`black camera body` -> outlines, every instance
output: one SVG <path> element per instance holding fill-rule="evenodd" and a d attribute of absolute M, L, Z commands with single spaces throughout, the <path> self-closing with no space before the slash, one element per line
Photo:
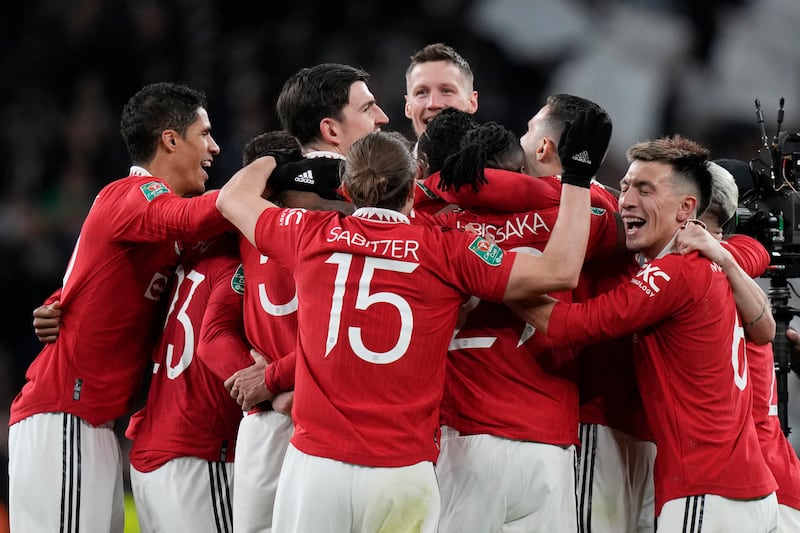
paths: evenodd
<path fill-rule="evenodd" d="M 749 184 L 743 172 L 735 174 L 740 192 L 739 204 L 734 221 L 733 233 L 746 234 L 760 241 L 771 255 L 773 265 L 780 266 L 786 277 L 800 277 L 800 133 L 777 131 L 772 144 L 768 143 L 766 134 L 763 135 L 764 147 L 768 155 L 768 161 L 762 156 L 749 160 Z M 780 101 L 778 130 L 783 112 L 783 100 Z M 761 116 L 759 104 L 756 99 L 757 116 Z"/>
<path fill-rule="evenodd" d="M 777 389 L 777 409 L 782 431 L 787 437 L 791 430 L 788 424 L 788 394 L 787 375 L 792 371 L 800 377 L 800 350 L 791 348 L 785 335 L 791 321 L 796 316 L 800 316 L 800 310 L 789 305 L 790 289 L 797 294 L 787 279 L 800 277 L 800 193 L 798 189 L 800 178 L 800 133 L 780 133 L 785 99 L 781 98 L 778 114 L 778 125 L 773 141 L 769 143 L 763 123 L 763 117 L 759 101 L 755 100 L 757 118 L 761 126 L 763 146 L 769 156 L 765 162 L 764 150 L 759 150 L 759 157 L 750 160 L 749 164 L 735 160 L 729 160 L 729 170 L 736 179 L 739 190 L 739 202 L 732 232 L 748 235 L 760 241 L 770 255 L 770 264 L 764 276 L 770 279 L 770 286 L 767 292 L 776 324 L 776 334 L 772 343 Z"/>

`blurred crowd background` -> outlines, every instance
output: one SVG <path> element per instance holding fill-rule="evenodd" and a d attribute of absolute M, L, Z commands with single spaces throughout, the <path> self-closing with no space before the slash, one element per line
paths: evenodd
<path fill-rule="evenodd" d="M 404 75 L 411 54 L 425 44 L 442 41 L 454 47 L 471 63 L 479 96 L 478 119 L 498 121 L 522 135 L 530 117 L 542 106 L 548 93 L 566 92 L 594 99 L 610 112 L 615 126 L 610 152 L 600 172 L 601 181 L 615 186 L 625 170 L 624 149 L 640 140 L 678 132 L 706 144 L 715 158 L 755 158 L 762 144 L 753 101 L 758 98 L 764 107 L 765 127 L 770 139 L 775 132 L 779 97 L 786 97 L 785 131 L 800 130 L 800 54 L 797 49 L 800 8 L 795 0 L 406 0 L 402 2 L 347 2 L 334 0 L 240 3 L 206 0 L 33 0 L 6 4 L 0 24 L 0 159 L 5 166 L 0 204 L 0 283 L 7 308 L 0 335 L 0 496 L 7 490 L 5 449 L 8 407 L 24 381 L 24 371 L 40 348 L 31 328 L 31 311 L 58 286 L 81 223 L 97 191 L 107 182 L 127 175 L 129 163 L 118 129 L 121 107 L 144 84 L 166 80 L 184 83 L 207 92 L 214 137 L 223 148 L 211 171 L 210 188 L 219 187 L 240 166 L 243 143 L 262 131 L 278 128 L 273 105 L 284 80 L 301 67 L 331 61 L 362 67 L 372 74 L 370 87 L 390 119 L 387 129 L 414 135 L 403 113 Z M 790 379 L 790 412 L 800 411 L 800 380 L 793 374 Z"/>

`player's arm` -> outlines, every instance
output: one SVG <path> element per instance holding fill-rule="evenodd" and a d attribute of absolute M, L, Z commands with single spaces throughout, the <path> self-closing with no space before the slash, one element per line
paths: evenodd
<path fill-rule="evenodd" d="M 721 267 L 728 278 L 745 331 L 747 338 L 757 344 L 765 344 L 772 341 L 775 335 L 776 326 L 767 296 L 761 288 L 752 278 L 738 263 L 731 252 L 701 226 L 696 224 L 689 224 L 679 232 L 676 241 L 676 249 L 679 253 L 684 254 L 697 251 Z"/>
<path fill-rule="evenodd" d="M 272 401 L 272 407 L 274 411 L 281 413 L 288 416 L 291 416 L 291 411 L 293 404 L 294 391 L 289 391 L 280 393 L 275 396 Z"/>
<path fill-rule="evenodd" d="M 554 308 L 558 300 L 546 295 L 539 295 L 524 301 L 519 301 L 507 302 L 507 306 L 526 322 L 532 325 L 538 331 L 547 336 L 550 319 Z"/>
<path fill-rule="evenodd" d="M 229 377 L 232 373 L 253 363 L 250 353 L 250 347 L 246 340 L 243 322 L 242 294 L 234 289 L 232 279 L 235 275 L 238 263 L 216 275 L 202 318 L 196 352 L 199 360 L 222 381 Z"/>
<path fill-rule="evenodd" d="M 268 194 L 267 185 L 267 180 L 272 171 L 276 168 L 276 160 L 271 155 L 257 159 L 235 173 L 231 179 L 220 189 L 216 202 L 217 209 L 242 233 L 249 242 L 255 246 L 255 228 L 259 217 L 265 209 L 278 208 L 276 204 L 264 199 L 263 195 Z"/>
<path fill-rule="evenodd" d="M 590 183 L 602 161 L 611 135 L 611 122 L 605 114 L 592 110 L 580 113 L 573 124 L 567 124 L 559 143 L 559 154 L 563 169 L 560 207 L 555 225 L 542 255 L 517 254 L 512 269 L 504 297 L 505 302 L 526 298 L 538 294 L 559 290 L 571 290 L 577 286 L 587 247 L 590 228 Z"/>
<path fill-rule="evenodd" d="M 323 198 L 319 195 L 313 192 L 292 190 L 285 190 L 272 196 L 270 200 L 288 207 L 294 207 L 312 210 L 338 211 L 346 215 L 354 213 L 355 207 L 352 203 L 340 200 L 334 200 Z"/>
<path fill-rule="evenodd" d="M 577 285 L 588 242 L 590 219 L 589 192 L 588 188 L 571 185 L 563 185 L 561 196 L 561 206 L 551 235 L 541 257 L 517 252 L 503 299 L 504 303 L 527 298 L 535 295 L 554 291 L 574 289 Z"/>

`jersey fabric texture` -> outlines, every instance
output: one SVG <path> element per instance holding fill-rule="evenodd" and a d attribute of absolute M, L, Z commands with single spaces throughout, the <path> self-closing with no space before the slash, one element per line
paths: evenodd
<path fill-rule="evenodd" d="M 167 317 L 161 339 L 153 355 L 154 367 L 145 407 L 132 416 L 125 436 L 134 441 L 129 455 L 131 463 L 139 472 L 150 472 L 172 459 L 179 457 L 195 457 L 209 461 L 233 462 L 237 429 L 242 416 L 241 408 L 225 389 L 222 382 L 234 372 L 252 364 L 248 346 L 244 340 L 242 309 L 243 280 L 234 237 L 226 235 L 189 252 L 178 268 Z"/>
<path fill-rule="evenodd" d="M 562 445 L 577 444 L 577 378 L 574 364 L 563 363 L 572 359 L 571 350 L 558 346 L 521 319 L 505 305 L 473 298 L 468 306 L 471 310 L 450 344 L 445 389 L 441 411 L 442 423 L 464 434 L 487 434 L 514 439 Z M 486 210 L 462 211 L 442 217 L 449 223 L 491 239 L 506 250 L 540 255 L 545 248 L 558 214 L 558 207 L 520 213 L 503 213 Z M 587 256 L 608 255 L 615 250 L 617 233 L 615 214 L 594 207 Z M 559 292 L 552 295 L 569 300 L 570 292 Z"/>
<path fill-rule="evenodd" d="M 644 265 L 630 281 L 607 293 L 584 303 L 556 304 L 551 315 L 548 336 L 574 346 L 633 333 L 636 374 L 658 449 L 654 470 L 655 481 L 656 517 L 666 501 L 690 495 L 714 494 L 730 498 L 755 498 L 764 496 L 778 488 L 761 455 L 755 428 L 752 422 L 752 394 L 747 377 L 744 335 L 727 278 L 718 266 L 695 253 L 685 256 L 667 254 Z"/>
<path fill-rule="evenodd" d="M 292 444 L 305 453 L 366 466 L 391 467 L 411 465 L 423 461 L 436 461 L 439 412 L 445 368 L 446 348 L 455 325 L 458 309 L 468 293 L 497 301 L 502 299 L 513 261 L 496 246 L 479 237 L 449 228 L 433 228 L 410 224 L 408 218 L 398 212 L 381 209 L 360 209 L 352 216 L 295 209 L 267 209 L 258 220 L 254 234 L 258 249 L 293 272 L 298 290 L 298 347 L 293 415 L 296 424 Z"/>
<path fill-rule="evenodd" d="M 753 418 L 764 457 L 778 484 L 777 497 L 778 503 L 796 509 L 800 509 L 800 461 L 791 444 L 782 431 L 778 414 L 777 402 L 778 396 L 772 344 L 758 345 L 747 342 L 747 359 L 753 393 Z M 743 235 L 731 235 L 722 243 L 727 247 L 741 267 L 752 277 L 762 276 L 770 262 L 770 257 L 763 245 L 753 238 Z"/>
<path fill-rule="evenodd" d="M 139 386 L 160 327 L 167 285 L 177 265 L 182 241 L 202 241 L 232 227 L 215 208 L 216 192 L 188 199 L 173 194 L 166 183 L 152 176 L 133 175 L 107 185 L 98 194 L 85 220 L 66 272 L 60 297 L 62 313 L 59 335 L 56 341 L 45 346 L 26 372 L 26 384 L 12 403 L 10 425 L 37 412 L 67 412 L 80 417 L 97 426 L 125 415 Z"/>

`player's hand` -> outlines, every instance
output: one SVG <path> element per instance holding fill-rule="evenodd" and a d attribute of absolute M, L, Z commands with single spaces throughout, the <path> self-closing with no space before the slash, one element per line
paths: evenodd
<path fill-rule="evenodd" d="M 33 323 L 34 331 L 38 339 L 43 343 L 53 343 L 59 335 L 61 314 L 60 301 L 57 301 L 51 304 L 38 307 L 33 311 Z"/>
<path fill-rule="evenodd" d="M 274 158 L 276 162 L 276 166 L 279 167 L 288 163 L 296 162 L 305 158 L 299 149 L 272 149 L 258 155 L 262 157 L 270 156 Z"/>
<path fill-rule="evenodd" d="M 224 383 L 226 389 L 242 408 L 244 411 L 248 411 L 261 402 L 270 400 L 275 396 L 267 387 L 265 381 L 264 372 L 267 365 L 265 360 L 262 358 L 252 365 L 236 372 L 227 379 Z"/>
<path fill-rule="evenodd" d="M 293 405 L 293 401 L 294 391 L 290 391 L 277 394 L 272 400 L 272 407 L 274 411 L 284 414 L 291 417 L 291 410 Z"/>
<path fill-rule="evenodd" d="M 605 156 L 610 141 L 612 130 L 612 124 L 607 114 L 593 109 L 579 112 L 573 123 L 567 123 L 559 141 L 558 150 L 559 156 L 562 166 L 562 183 L 588 188 Z"/>
<path fill-rule="evenodd" d="M 335 162 L 331 165 L 330 160 L 326 162 L 325 158 L 312 158 L 295 161 L 291 161 L 279 166 L 271 173 L 268 183 L 271 191 L 277 193 L 289 190 L 315 193 L 322 198 L 331 199 L 336 199 L 340 198 L 338 191 L 340 184 L 340 173 L 341 163 L 337 166 Z M 306 207 L 302 205 L 290 207 Z"/>
<path fill-rule="evenodd" d="M 730 254 L 714 236 L 705 229 L 704 225 L 698 221 L 690 220 L 681 227 L 677 234 L 674 247 L 675 251 L 683 255 L 696 251 L 713 262 L 721 265 L 730 258 Z"/>

